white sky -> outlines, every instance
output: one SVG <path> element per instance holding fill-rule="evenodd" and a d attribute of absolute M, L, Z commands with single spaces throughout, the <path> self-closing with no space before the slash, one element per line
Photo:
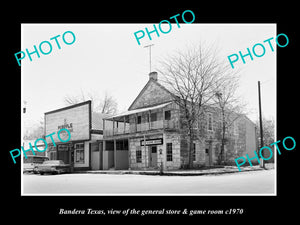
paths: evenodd
<path fill-rule="evenodd" d="M 187 46 L 203 42 L 209 45 L 214 44 L 220 51 L 220 58 L 227 60 L 227 56 L 241 51 L 246 54 L 246 48 L 252 49 L 253 45 L 272 37 L 276 38 L 276 24 L 186 24 L 182 22 L 179 29 L 176 24 L 172 24 L 172 30 L 167 34 L 161 34 L 158 38 L 155 33 L 151 34 L 153 38 L 151 42 L 146 35 L 141 41 L 141 45 L 137 44 L 133 33 L 144 28 L 152 29 L 153 24 L 22 24 L 21 50 L 25 51 L 26 47 L 30 52 L 34 50 L 33 45 L 39 46 L 42 41 L 50 41 L 53 49 L 49 55 L 41 55 L 39 59 L 36 54 L 32 55 L 33 61 L 29 61 L 28 56 L 22 61 L 22 102 L 27 100 L 27 111 L 24 118 L 26 124 L 31 124 L 42 119 L 45 112 L 64 107 L 63 97 L 67 95 L 79 95 L 81 89 L 85 91 L 98 92 L 101 98 L 105 92 L 110 93 L 118 102 L 119 111 L 126 111 L 148 80 L 149 68 L 149 50 L 143 47 L 148 44 L 154 44 L 152 51 L 152 72 L 158 65 L 158 60 L 170 54 L 176 50 L 185 50 Z M 245 58 L 247 63 L 243 64 L 241 59 L 233 65 L 242 70 L 239 93 L 248 104 L 249 118 L 255 121 L 258 117 L 258 104 L 257 83 L 259 79 L 262 83 L 261 90 L 263 115 L 268 118 L 273 117 L 275 120 L 276 108 L 276 45 L 273 39 L 274 53 L 265 43 L 266 51 L 265 56 L 258 58 L 254 56 L 254 61 L 250 60 L 249 56 Z M 76 41 L 71 45 L 64 44 L 61 38 L 57 38 L 62 48 L 58 50 L 54 40 L 49 39 L 67 31 L 72 31 L 76 36 Z"/>

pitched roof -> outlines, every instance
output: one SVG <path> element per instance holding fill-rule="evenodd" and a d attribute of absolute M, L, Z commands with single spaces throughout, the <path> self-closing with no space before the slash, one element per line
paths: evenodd
<path fill-rule="evenodd" d="M 132 110 L 133 105 L 137 102 L 137 101 L 143 94 L 151 84 L 152 83 L 153 83 L 168 93 L 172 96 L 173 96 L 175 95 L 171 92 L 165 87 L 157 81 L 153 79 L 149 79 L 145 86 L 143 88 L 137 96 L 129 107 L 128 110 Z"/>

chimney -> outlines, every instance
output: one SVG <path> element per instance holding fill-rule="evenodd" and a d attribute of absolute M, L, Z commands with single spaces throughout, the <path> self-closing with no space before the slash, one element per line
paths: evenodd
<path fill-rule="evenodd" d="M 151 72 L 149 73 L 149 77 L 150 81 L 152 79 L 156 81 L 157 81 L 158 77 L 158 73 L 156 72 Z"/>

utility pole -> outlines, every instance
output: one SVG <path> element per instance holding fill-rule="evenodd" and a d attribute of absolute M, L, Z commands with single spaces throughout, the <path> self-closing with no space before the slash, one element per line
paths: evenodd
<path fill-rule="evenodd" d="M 260 128 L 260 135 L 261 141 L 260 139 L 261 144 L 260 148 L 262 148 L 264 146 L 263 135 L 262 119 L 261 100 L 260 84 L 260 81 L 258 81 L 258 88 L 259 104 L 259 112 Z M 263 158 L 261 161 L 261 168 L 262 166 L 265 170 L 265 164 Z M 262 150 L 262 155 L 264 158 L 264 153 Z"/>
<path fill-rule="evenodd" d="M 155 44 L 149 44 L 151 45 L 144 46 L 144 48 L 148 48 L 149 46 L 149 54 L 150 68 L 150 74 L 151 72 L 151 47 Z"/>

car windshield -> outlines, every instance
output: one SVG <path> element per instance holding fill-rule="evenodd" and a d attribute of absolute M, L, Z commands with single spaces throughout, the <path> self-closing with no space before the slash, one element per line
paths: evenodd
<path fill-rule="evenodd" d="M 43 164 L 62 164 L 64 163 L 60 160 L 47 160 L 49 161 L 44 161 Z"/>

